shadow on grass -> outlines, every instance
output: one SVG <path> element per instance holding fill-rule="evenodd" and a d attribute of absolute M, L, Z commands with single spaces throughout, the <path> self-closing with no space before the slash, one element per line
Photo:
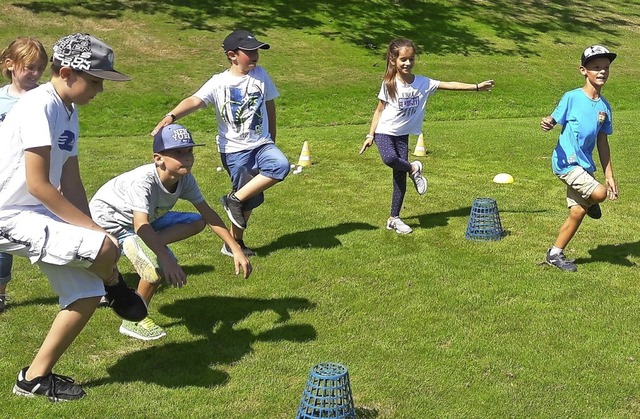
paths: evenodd
<path fill-rule="evenodd" d="M 623 266 L 631 267 L 635 267 L 639 266 L 628 258 L 631 256 L 640 257 L 640 241 L 638 242 L 633 242 L 620 244 L 606 245 L 600 245 L 593 249 L 589 250 L 590 258 L 579 258 L 574 261 L 577 263 L 606 262 Z"/>
<path fill-rule="evenodd" d="M 617 45 L 610 39 L 617 35 L 621 27 L 634 26 L 638 13 L 633 4 L 623 0 L 610 0 L 599 5 L 599 19 L 592 18 L 589 4 L 576 0 L 515 2 L 506 0 L 486 1 L 458 0 L 453 1 L 401 0 L 344 1 L 338 0 L 285 2 L 277 0 L 247 1 L 243 3 L 242 13 L 238 13 L 236 3 L 226 0 L 169 0 L 157 1 L 91 0 L 80 2 L 72 0 L 14 2 L 13 5 L 37 13 L 47 12 L 87 19 L 120 19 L 127 13 L 155 14 L 164 13 L 187 28 L 209 31 L 228 31 L 237 27 L 251 29 L 259 35 L 274 28 L 299 29 L 332 39 L 338 38 L 379 53 L 391 39 L 400 36 L 411 38 L 426 52 L 440 54 L 462 54 L 477 53 L 527 56 L 539 54 L 538 34 L 550 32 L 585 35 L 595 33 L 607 33 L 606 45 Z M 478 36 L 478 27 L 482 27 L 505 42 L 498 45 Z M 233 22 L 222 26 L 212 23 L 214 19 Z"/>
<path fill-rule="evenodd" d="M 139 381 L 156 384 L 169 388 L 181 388 L 185 386 L 211 387 L 224 384 L 229 378 L 228 373 L 214 369 L 218 365 L 230 365 L 237 362 L 252 351 L 252 345 L 257 342 L 306 342 L 316 339 L 316 330 L 309 324 L 283 324 L 291 319 L 291 312 L 314 309 L 315 304 L 306 299 L 298 298 L 279 298 L 269 299 L 208 296 L 178 301 L 161 307 L 159 311 L 163 314 L 176 319 L 171 325 L 184 325 L 190 333 L 203 338 L 189 342 L 173 342 L 164 344 L 160 341 L 152 346 L 126 355 L 109 368 L 107 377 L 87 383 L 90 387 L 115 382 L 128 382 Z M 278 316 L 271 328 L 257 333 L 247 328 L 237 328 L 236 324 L 256 313 L 273 312 Z"/>
<path fill-rule="evenodd" d="M 284 235 L 279 238 L 275 241 L 267 245 L 254 249 L 259 256 L 265 256 L 277 250 L 289 248 L 331 248 L 339 246 L 343 243 L 336 237 L 357 230 L 373 230 L 378 228 L 370 224 L 358 222 L 348 222 L 339 224 L 335 226 L 318 228 Z"/>
<path fill-rule="evenodd" d="M 457 209 L 441 212 L 433 213 L 429 213 L 417 216 L 419 226 L 424 229 L 429 228 L 448 226 L 450 218 L 459 217 L 469 217 L 471 211 L 471 207 L 462 207 Z"/>

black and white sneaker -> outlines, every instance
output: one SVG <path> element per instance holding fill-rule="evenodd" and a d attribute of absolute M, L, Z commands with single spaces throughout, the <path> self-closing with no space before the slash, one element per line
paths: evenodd
<path fill-rule="evenodd" d="M 30 381 L 26 380 L 26 372 L 29 367 L 24 367 L 18 374 L 17 380 L 13 388 L 13 393 L 19 396 L 27 397 L 44 396 L 52 402 L 77 400 L 83 398 L 86 394 L 82 387 L 74 383 L 74 380 L 69 377 L 50 373 L 47 376 L 37 377 Z"/>
<path fill-rule="evenodd" d="M 249 257 L 256 256 L 256 252 L 253 250 L 247 247 L 243 241 L 244 240 L 237 240 L 237 242 L 240 246 L 245 256 Z M 231 250 L 227 245 L 228 244 L 224 243 L 221 249 L 221 253 L 224 255 L 228 256 L 233 257 L 233 254 Z"/>
<path fill-rule="evenodd" d="M 0 313 L 4 311 L 6 307 L 6 295 L 4 294 L 0 294 Z"/>
<path fill-rule="evenodd" d="M 105 286 L 106 293 L 105 297 L 108 302 L 108 306 L 112 308 L 117 315 L 125 320 L 134 322 L 138 322 L 147 317 L 148 313 L 147 305 L 144 299 L 133 289 L 126 284 L 121 274 L 119 274 L 119 280 L 118 284 L 111 286 Z"/>
<path fill-rule="evenodd" d="M 221 202 L 229 218 L 234 225 L 241 229 L 246 229 L 246 221 L 243 216 L 242 203 L 237 199 L 233 193 L 229 194 L 221 198 Z"/>

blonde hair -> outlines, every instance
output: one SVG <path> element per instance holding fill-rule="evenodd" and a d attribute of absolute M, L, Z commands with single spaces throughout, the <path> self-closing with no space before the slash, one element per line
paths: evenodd
<path fill-rule="evenodd" d="M 8 63 L 17 68 L 23 68 L 28 65 L 36 63 L 41 60 L 48 61 L 48 56 L 42 43 L 33 37 L 18 37 L 10 43 L 8 47 L 3 50 L 0 54 L 0 66 L 4 77 L 12 81 L 12 73 L 8 68 Z"/>
<path fill-rule="evenodd" d="M 391 41 L 388 46 L 386 56 L 386 70 L 384 78 L 384 83 L 388 97 L 392 100 L 396 100 L 396 77 L 397 73 L 396 60 L 398 59 L 401 48 L 411 48 L 417 54 L 417 49 L 415 45 L 411 40 L 403 38 L 399 38 Z"/>

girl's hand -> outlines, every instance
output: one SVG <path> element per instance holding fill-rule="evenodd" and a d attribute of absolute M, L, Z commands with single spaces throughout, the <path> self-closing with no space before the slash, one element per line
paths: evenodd
<path fill-rule="evenodd" d="M 360 155 L 362 155 L 366 149 L 370 147 L 373 144 L 374 138 L 372 135 L 368 134 L 359 152 Z"/>

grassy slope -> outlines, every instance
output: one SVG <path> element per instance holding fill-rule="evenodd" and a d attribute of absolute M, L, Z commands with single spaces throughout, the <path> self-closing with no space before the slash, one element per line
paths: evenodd
<path fill-rule="evenodd" d="M 254 259 L 255 275 L 246 282 L 232 276 L 229 260 L 218 253 L 220 242 L 208 233 L 174 246 L 190 277 L 190 286 L 180 291 L 163 288 L 152 305 L 153 317 L 170 331 L 168 339 L 151 345 L 118 336 L 113 315 L 101 309 L 57 368 L 88 384 L 90 398 L 78 404 L 55 405 L 12 397 L 7 391 L 0 392 L 0 401 L 9 416 L 156 417 L 189 413 L 193 417 L 291 417 L 297 406 L 309 367 L 327 359 L 349 365 L 356 406 L 364 417 L 637 417 L 640 413 L 638 387 L 638 292 L 636 264 L 640 256 L 635 214 L 638 179 L 633 139 L 638 135 L 634 106 L 638 96 L 637 39 L 640 7 L 624 2 L 512 2 L 461 1 L 457 2 L 377 1 L 307 3 L 247 2 L 242 15 L 226 2 L 82 2 L 47 1 L 12 3 L 0 1 L 1 44 L 28 31 L 49 45 L 60 36 L 75 30 L 92 32 L 115 46 L 118 66 L 135 77 L 127 84 L 107 83 L 107 92 L 82 111 L 84 142 L 81 160 L 87 191 L 92 194 L 107 178 L 148 160 L 148 131 L 167 110 L 226 64 L 216 45 L 235 26 L 251 27 L 273 46 L 260 57 L 282 93 L 278 106 L 280 147 L 295 162 L 303 140 L 310 140 L 314 166 L 271 190 L 265 207 L 255 213 L 247 238 L 261 256 Z M 600 222 L 586 222 L 569 249 L 581 264 L 578 274 L 567 275 L 537 266 L 564 216 L 561 185 L 550 175 L 548 156 L 558 133 L 540 133 L 538 119 L 552 110 L 561 93 L 581 83 L 575 66 L 581 48 L 600 41 L 620 54 L 605 92 L 616 113 L 616 133 L 611 145 L 623 199 L 604 206 L 605 216 Z M 431 188 L 423 199 L 408 193 L 403 214 L 416 231 L 410 237 L 397 237 L 381 228 L 387 210 L 390 180 L 374 149 L 361 157 L 355 156 L 367 127 L 383 70 L 381 55 L 388 39 L 401 35 L 415 39 L 424 50 L 415 73 L 445 80 L 475 81 L 495 77 L 498 87 L 489 95 L 440 92 L 430 104 L 425 130 L 429 154 L 424 160 Z M 30 360 L 56 310 L 55 300 L 38 270 L 17 259 L 12 286 L 13 306 L 0 321 L 0 380 L 8 390 L 17 369 Z M 228 187 L 228 178 L 214 170 L 219 160 L 212 141 L 211 112 L 200 112 L 182 121 L 211 146 L 198 150 L 196 174 L 209 201 L 220 211 L 217 199 Z M 473 243 L 463 239 L 471 204 L 475 196 L 496 197 L 507 237 L 498 243 Z M 503 170 L 515 175 L 516 184 L 497 187 L 489 179 Z M 137 279 L 125 261 L 121 266 L 132 284 Z"/>

